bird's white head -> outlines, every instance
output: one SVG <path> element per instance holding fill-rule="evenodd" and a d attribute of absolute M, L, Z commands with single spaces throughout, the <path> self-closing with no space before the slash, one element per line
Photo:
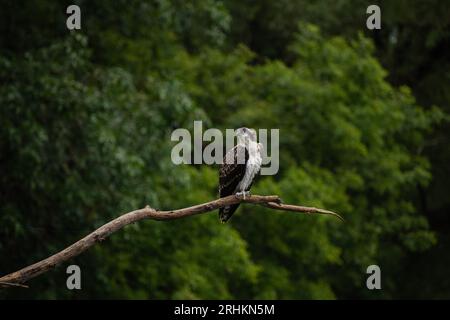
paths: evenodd
<path fill-rule="evenodd" d="M 246 145 L 250 142 L 256 142 L 257 140 L 257 135 L 255 130 L 244 127 L 236 129 L 235 133 L 236 133 L 238 144 L 242 144 Z"/>

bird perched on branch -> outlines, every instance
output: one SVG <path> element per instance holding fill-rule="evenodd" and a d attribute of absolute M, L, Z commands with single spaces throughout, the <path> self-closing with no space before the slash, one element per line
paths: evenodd
<path fill-rule="evenodd" d="M 221 198 L 234 194 L 244 198 L 247 196 L 256 176 L 260 172 L 262 161 L 262 144 L 257 142 L 256 130 L 244 127 L 236 130 L 237 145 L 226 153 L 222 164 L 219 171 L 219 193 Z M 228 221 L 239 206 L 239 204 L 233 204 L 219 209 L 219 220 L 224 223 Z"/>

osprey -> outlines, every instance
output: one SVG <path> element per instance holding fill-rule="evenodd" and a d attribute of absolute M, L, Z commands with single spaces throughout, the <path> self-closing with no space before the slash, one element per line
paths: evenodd
<path fill-rule="evenodd" d="M 220 167 L 219 174 L 219 194 L 221 198 L 234 194 L 241 196 L 245 199 L 245 196 L 249 194 L 250 189 L 256 176 L 260 170 L 262 162 L 262 143 L 257 143 L 256 130 L 250 129 L 244 127 L 236 130 L 237 141 L 237 145 L 226 153 L 223 163 Z M 219 209 L 219 218 L 222 223 L 227 222 L 240 205 L 234 204 Z"/>

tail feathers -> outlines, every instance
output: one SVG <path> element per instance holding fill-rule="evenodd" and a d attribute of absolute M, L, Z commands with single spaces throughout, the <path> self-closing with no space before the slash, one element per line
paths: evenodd
<path fill-rule="evenodd" d="M 222 223 L 226 223 L 231 217 L 235 211 L 236 211 L 240 204 L 236 204 L 228 206 L 219 209 L 219 218 Z"/>

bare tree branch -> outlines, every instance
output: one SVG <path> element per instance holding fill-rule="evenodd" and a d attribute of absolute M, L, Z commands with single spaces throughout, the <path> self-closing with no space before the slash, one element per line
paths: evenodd
<path fill-rule="evenodd" d="M 263 205 L 272 209 L 297 212 L 311 214 L 329 214 L 344 220 L 338 214 L 331 211 L 316 208 L 282 204 L 280 198 L 274 195 L 270 196 L 265 196 L 255 195 L 247 196 L 245 200 L 243 198 L 233 195 L 186 208 L 168 211 L 159 211 L 148 206 L 144 208 L 126 213 L 113 220 L 94 231 L 65 249 L 49 257 L 15 272 L 11 273 L 0 278 L 0 287 L 27 287 L 22 284 L 31 279 L 80 254 L 89 248 L 125 226 L 144 219 L 165 220 L 171 220 L 208 212 L 230 205 L 243 202 L 247 203 Z"/>
<path fill-rule="evenodd" d="M 8 287 L 13 286 L 11 287 L 16 287 L 29 288 L 27 287 L 29 286 L 15 283 L 4 282 L 0 282 L 0 286 Z"/>

